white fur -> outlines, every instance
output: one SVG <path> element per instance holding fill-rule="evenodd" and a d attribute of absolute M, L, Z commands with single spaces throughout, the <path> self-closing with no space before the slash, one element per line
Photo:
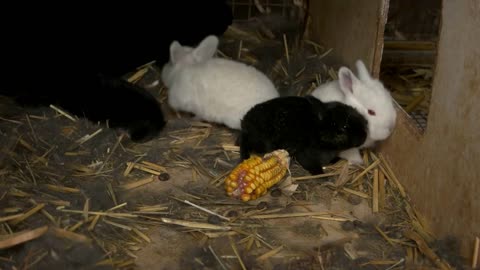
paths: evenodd
<path fill-rule="evenodd" d="M 168 103 L 174 109 L 193 113 L 198 118 L 206 121 L 224 124 L 233 129 L 240 129 L 243 116 L 256 104 L 278 97 L 278 92 L 270 79 L 253 67 L 236 61 L 214 57 L 218 44 L 218 38 L 214 36 L 208 36 L 195 48 L 184 46 L 175 41 L 170 45 L 170 62 L 165 65 L 162 70 L 162 79 L 165 85 L 169 89 L 168 96 Z"/>
<path fill-rule="evenodd" d="M 363 164 L 359 149 L 373 146 L 376 141 L 384 140 L 389 137 L 395 127 L 396 119 L 396 111 L 392 97 L 390 93 L 378 79 L 372 78 L 361 60 L 357 60 L 356 65 L 358 76 L 357 78 L 351 70 L 346 67 L 340 67 L 338 74 L 338 80 L 322 84 L 313 91 L 312 95 L 324 102 L 335 101 L 341 102 L 349 105 L 353 107 L 363 115 L 368 120 L 368 133 L 367 138 L 363 145 L 357 148 L 353 148 L 342 152 L 339 156 L 347 160 L 353 164 Z M 374 110 L 377 115 L 369 115 L 368 110 Z"/>

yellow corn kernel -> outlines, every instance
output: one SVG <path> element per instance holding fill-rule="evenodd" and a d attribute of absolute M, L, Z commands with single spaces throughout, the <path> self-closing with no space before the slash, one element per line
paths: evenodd
<path fill-rule="evenodd" d="M 225 189 L 228 195 L 232 197 L 239 198 L 244 201 L 254 200 L 266 194 L 269 188 L 281 181 L 289 169 L 290 159 L 288 152 L 284 150 L 276 150 L 261 157 L 253 154 L 249 159 L 245 160 L 232 170 L 232 172 L 225 178 Z"/>

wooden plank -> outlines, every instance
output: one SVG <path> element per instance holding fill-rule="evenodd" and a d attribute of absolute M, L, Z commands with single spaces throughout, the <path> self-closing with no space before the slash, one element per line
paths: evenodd
<path fill-rule="evenodd" d="M 480 21 L 477 16 L 480 12 L 480 2 L 475 0 L 453 1 L 443 0 L 442 25 L 438 47 L 437 65 L 435 70 L 431 103 L 427 130 L 423 136 L 419 135 L 404 113 L 399 113 L 399 123 L 391 138 L 382 144 L 382 152 L 406 189 L 416 207 L 429 220 L 432 231 L 442 237 L 452 234 L 461 240 L 461 251 L 464 256 L 471 257 L 475 235 L 480 235 L 480 183 L 480 107 L 477 102 L 480 98 L 480 29 Z M 462 26 L 460 31 L 458 25 Z"/>
<path fill-rule="evenodd" d="M 311 34 L 313 39 L 328 48 L 333 48 L 333 51 L 324 59 L 331 65 L 345 65 L 354 68 L 354 64 L 357 59 L 362 59 L 369 70 L 373 71 L 373 76 L 378 77 L 381 61 L 383 46 L 383 35 L 385 27 L 388 5 L 388 0 L 374 0 L 368 1 L 346 0 L 316 0 L 310 2 L 310 11 L 312 20 L 311 24 L 312 30 Z"/>

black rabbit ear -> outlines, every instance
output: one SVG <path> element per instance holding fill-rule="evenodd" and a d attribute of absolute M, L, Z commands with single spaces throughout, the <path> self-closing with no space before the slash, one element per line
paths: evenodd
<path fill-rule="evenodd" d="M 313 110 L 317 115 L 319 119 L 319 120 L 323 120 L 325 116 L 325 113 L 327 109 L 324 103 L 320 100 L 311 95 L 307 95 L 306 97 L 305 95 L 306 100 L 311 104 Z"/>

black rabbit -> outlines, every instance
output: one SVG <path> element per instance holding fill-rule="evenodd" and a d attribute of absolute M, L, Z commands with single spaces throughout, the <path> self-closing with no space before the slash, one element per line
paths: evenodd
<path fill-rule="evenodd" d="M 83 3 L 56 3 L 16 2 L 2 10 L 10 15 L 0 18 L 0 29 L 2 33 L 2 49 L 0 55 L 2 70 L 1 74 L 0 95 L 10 96 L 23 106 L 46 106 L 53 104 L 79 117 L 84 117 L 95 122 L 108 122 L 110 127 L 119 127 L 128 131 L 132 140 L 137 142 L 149 140 L 158 135 L 166 123 L 159 102 L 147 90 L 126 81 L 123 76 L 139 67 L 152 61 L 160 68 L 169 60 L 169 46 L 173 40 L 178 40 L 188 45 L 195 45 L 208 35 L 222 35 L 232 21 L 231 9 L 224 0 L 194 1 L 190 3 L 176 1 L 162 1 L 158 3 L 125 1 L 112 4 L 87 2 Z"/>

